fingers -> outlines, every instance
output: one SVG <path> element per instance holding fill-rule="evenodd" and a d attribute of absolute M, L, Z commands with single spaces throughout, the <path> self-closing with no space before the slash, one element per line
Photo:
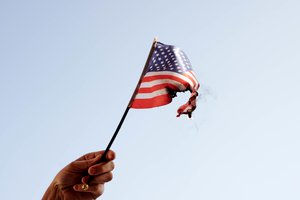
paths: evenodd
<path fill-rule="evenodd" d="M 91 177 L 89 183 L 89 184 L 93 185 L 96 184 L 103 184 L 112 180 L 113 179 L 113 175 L 112 172 L 107 172 L 107 173 L 97 176 Z"/>
<path fill-rule="evenodd" d="M 82 177 L 81 182 L 85 184 L 96 184 L 108 182 L 112 180 L 113 176 L 111 172 L 114 168 L 115 166 L 113 162 L 111 161 L 109 162 L 96 164 L 92 166 L 88 169 L 88 173 L 91 175 L 84 176 Z M 114 159 L 115 158 L 114 154 L 111 154 L 112 157 L 110 158 Z"/>
<path fill-rule="evenodd" d="M 75 161 L 89 160 L 94 158 L 100 155 L 104 155 L 102 154 L 106 151 L 103 150 L 101 151 L 100 151 L 88 153 L 82 156 Z M 112 160 L 115 159 L 115 152 L 114 152 L 111 150 L 109 150 L 106 155 L 106 159 L 108 160 Z"/>
<path fill-rule="evenodd" d="M 97 163 L 101 160 L 101 156 L 103 155 L 104 151 L 97 151 L 99 152 L 95 152 L 89 153 L 81 157 L 70 164 L 70 166 L 72 170 L 80 172 L 80 171 L 84 171 L 88 170 L 91 166 L 96 164 Z M 115 159 L 115 154 L 114 152 L 110 150 L 106 155 L 106 159 L 107 161 L 111 161 L 111 160 Z"/>
<path fill-rule="evenodd" d="M 81 192 L 92 193 L 94 197 L 98 197 L 103 194 L 104 190 L 104 184 L 88 185 L 88 187 L 89 188 L 85 189 L 86 188 L 85 184 L 77 184 L 73 186 L 73 189 L 78 192 Z"/>
<path fill-rule="evenodd" d="M 89 174 L 94 176 L 99 175 L 112 171 L 114 168 L 115 167 L 113 162 L 111 161 L 109 162 L 96 164 L 92 166 L 88 169 L 88 172 Z"/>
<path fill-rule="evenodd" d="M 92 180 L 90 180 L 88 186 L 87 183 L 79 184 L 74 185 L 73 188 L 75 191 L 82 192 L 88 192 L 93 193 L 93 195 L 97 197 L 101 195 L 103 193 L 104 189 L 104 183 L 108 182 L 112 180 L 113 176 L 111 172 L 110 172 L 97 176 L 88 178 Z"/>

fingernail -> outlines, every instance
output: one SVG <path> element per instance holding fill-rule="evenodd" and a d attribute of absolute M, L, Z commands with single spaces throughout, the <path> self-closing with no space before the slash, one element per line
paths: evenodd
<path fill-rule="evenodd" d="M 82 182 L 85 183 L 87 183 L 89 179 L 89 176 L 86 176 L 82 178 Z"/>
<path fill-rule="evenodd" d="M 80 189 L 79 185 L 75 185 L 73 186 L 74 190 L 78 191 Z"/>
<path fill-rule="evenodd" d="M 96 170 L 94 169 L 90 169 L 89 172 L 91 175 L 95 174 L 96 172 Z"/>

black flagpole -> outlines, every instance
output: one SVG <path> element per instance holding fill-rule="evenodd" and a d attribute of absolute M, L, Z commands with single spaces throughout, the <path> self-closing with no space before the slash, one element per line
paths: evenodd
<path fill-rule="evenodd" d="M 112 137 L 103 154 L 101 158 L 100 162 L 106 160 L 106 155 L 108 152 L 118 134 L 121 127 L 127 115 L 133 101 L 136 95 L 141 84 L 142 79 L 146 72 L 147 68 L 148 64 L 149 65 L 151 57 L 155 49 L 156 45 L 156 44 L 158 41 L 157 37 L 156 39 L 155 37 L 147 59 L 143 70 L 141 74 L 140 78 L 136 87 L 134 91 L 127 107 L 126 108 L 125 112 L 124 112 L 122 117 Z"/>

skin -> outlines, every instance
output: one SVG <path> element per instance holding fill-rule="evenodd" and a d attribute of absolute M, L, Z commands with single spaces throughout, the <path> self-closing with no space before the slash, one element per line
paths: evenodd
<path fill-rule="evenodd" d="M 72 162 L 62 169 L 56 176 L 53 181 L 48 188 L 43 197 L 42 200 L 92 200 L 96 199 L 103 194 L 104 188 L 104 184 L 112 180 L 112 170 L 114 169 L 114 165 L 113 161 L 115 158 L 115 154 L 113 151 L 109 151 L 106 156 L 106 162 L 99 162 L 104 151 L 95 152 L 89 153 L 83 156 Z M 83 184 L 88 184 L 89 186 L 87 190 L 82 189 Z"/>

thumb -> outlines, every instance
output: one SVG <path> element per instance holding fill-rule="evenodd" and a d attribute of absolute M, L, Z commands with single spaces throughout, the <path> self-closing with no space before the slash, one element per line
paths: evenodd
<path fill-rule="evenodd" d="M 87 171 L 89 167 L 95 164 L 100 160 L 102 155 L 100 154 L 96 156 L 96 157 L 84 160 L 76 160 L 69 164 L 69 166 L 70 170 L 78 172 L 82 172 Z"/>

